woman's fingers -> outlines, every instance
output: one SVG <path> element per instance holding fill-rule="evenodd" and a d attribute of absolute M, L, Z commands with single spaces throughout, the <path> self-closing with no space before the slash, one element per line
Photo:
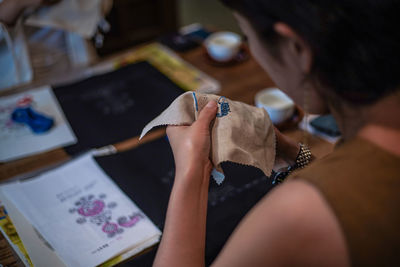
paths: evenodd
<path fill-rule="evenodd" d="M 197 121 L 196 122 L 196 123 L 202 130 L 209 131 L 209 127 L 212 120 L 216 117 L 217 109 L 217 103 L 214 101 L 209 101 L 205 107 L 201 110 Z"/>

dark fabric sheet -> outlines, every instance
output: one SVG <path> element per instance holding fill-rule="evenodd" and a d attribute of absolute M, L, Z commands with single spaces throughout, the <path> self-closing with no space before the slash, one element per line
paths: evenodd
<path fill-rule="evenodd" d="M 91 148 L 97 148 L 118 142 L 139 135 L 144 126 L 168 107 L 171 102 L 184 91 L 147 62 L 140 62 L 122 68 L 112 72 L 90 78 L 70 85 L 54 88 L 55 94 L 79 142 L 66 148 L 67 153 L 76 154 Z"/>
<path fill-rule="evenodd" d="M 172 152 L 166 137 L 129 151 L 114 155 L 96 158 L 97 161 L 105 171 L 120 187 L 147 215 L 161 230 L 163 230 L 168 201 L 174 178 L 174 164 Z M 242 218 L 272 187 L 270 180 L 258 169 L 226 162 L 223 167 L 227 179 L 219 187 L 212 179 L 210 184 L 207 223 L 206 252 L 206 259 L 207 265 L 211 264 L 234 229 Z M 154 250 L 125 263 L 121 266 L 151 266 L 155 255 Z"/>

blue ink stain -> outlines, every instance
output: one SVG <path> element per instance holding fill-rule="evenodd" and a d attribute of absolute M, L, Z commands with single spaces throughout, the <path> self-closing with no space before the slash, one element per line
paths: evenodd
<path fill-rule="evenodd" d="M 220 112 L 218 112 L 216 116 L 219 117 L 223 117 L 227 115 L 230 111 L 229 103 L 227 101 L 225 97 L 221 96 L 218 101 L 219 108 Z"/>
<path fill-rule="evenodd" d="M 54 123 L 54 119 L 46 115 L 39 113 L 36 111 L 30 106 L 25 106 L 27 107 L 19 107 L 14 110 L 11 115 L 11 120 L 17 123 L 25 124 L 30 127 L 33 132 L 33 133 L 38 134 L 44 133 L 48 131 L 53 127 Z"/>

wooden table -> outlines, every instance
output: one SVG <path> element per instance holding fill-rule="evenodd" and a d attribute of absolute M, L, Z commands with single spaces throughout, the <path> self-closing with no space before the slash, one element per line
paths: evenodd
<path fill-rule="evenodd" d="M 254 104 L 254 97 L 257 92 L 264 88 L 274 86 L 273 82 L 270 78 L 261 68 L 252 57 L 245 61 L 231 66 L 216 66 L 211 64 L 205 56 L 203 48 L 198 48 L 179 55 L 199 69 L 208 74 L 219 81 L 221 85 L 221 91 L 219 94 L 231 99 L 241 101 L 250 104 Z M 14 176 L 39 169 L 68 159 L 69 157 L 63 149 L 57 149 L 52 151 L 0 165 L 0 180 L 4 180 Z M 332 151 L 333 145 L 314 136 L 309 135 L 298 129 L 293 129 L 284 131 L 285 134 L 298 141 L 302 141 L 305 135 L 307 136 L 308 144 L 316 157 L 320 157 L 327 154 Z M 18 266 L 17 261 L 13 258 L 3 237 L 1 235 L 0 240 L 0 263 L 10 266 Z M 122 151 L 134 148 L 139 145 L 137 136 L 132 138 L 118 144 L 114 144 L 118 151 Z M 158 130 L 146 136 L 144 141 L 139 143 L 141 144 L 156 139 L 165 134 L 164 130 Z"/>

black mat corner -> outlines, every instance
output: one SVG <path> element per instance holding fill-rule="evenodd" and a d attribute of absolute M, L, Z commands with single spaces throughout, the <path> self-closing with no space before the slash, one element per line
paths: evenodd
<path fill-rule="evenodd" d="M 74 155 L 92 148 L 97 148 L 122 141 L 138 135 L 146 124 L 160 114 L 177 97 L 184 92 L 182 89 L 150 64 L 146 62 L 138 62 L 108 73 L 92 77 L 79 82 L 54 88 L 54 92 L 78 140 L 77 144 L 66 147 L 67 153 Z"/>

